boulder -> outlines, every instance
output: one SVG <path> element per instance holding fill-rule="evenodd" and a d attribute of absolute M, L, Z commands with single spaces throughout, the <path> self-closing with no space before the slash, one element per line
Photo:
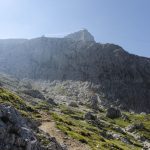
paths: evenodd
<path fill-rule="evenodd" d="M 90 107 L 95 110 L 98 110 L 99 109 L 98 104 L 98 100 L 97 95 L 93 95 L 90 100 Z"/>
<path fill-rule="evenodd" d="M 48 98 L 47 102 L 52 105 L 55 105 L 56 107 L 57 103 L 53 100 L 55 99 L 49 98 Z"/>
<path fill-rule="evenodd" d="M 87 120 L 97 120 L 97 117 L 91 112 L 87 112 L 84 117 L 86 121 Z"/>
<path fill-rule="evenodd" d="M 111 132 L 106 131 L 102 131 L 100 134 L 101 136 L 107 139 L 114 139 L 114 138 Z"/>
<path fill-rule="evenodd" d="M 82 106 L 83 104 L 84 106 L 84 103 L 80 101 L 77 103 Z"/>
<path fill-rule="evenodd" d="M 19 88 L 32 89 L 32 86 L 31 81 L 28 80 L 28 79 L 24 79 L 20 81 L 19 84 Z"/>
<path fill-rule="evenodd" d="M 125 114 L 122 114 L 121 118 L 125 121 L 130 121 L 129 117 Z"/>
<path fill-rule="evenodd" d="M 129 138 L 125 137 L 121 137 L 120 140 L 124 143 L 128 144 L 132 144 L 132 143 Z"/>
<path fill-rule="evenodd" d="M 117 126 L 112 128 L 114 129 L 114 130 L 120 133 L 125 134 L 125 132 L 121 127 Z"/>
<path fill-rule="evenodd" d="M 67 150 L 67 148 L 64 144 L 63 147 L 57 142 L 55 137 L 51 137 L 50 141 L 52 142 L 49 144 L 49 149 L 47 150 Z"/>
<path fill-rule="evenodd" d="M 0 81 L 0 87 L 4 86 L 3 85 Z"/>
<path fill-rule="evenodd" d="M 78 104 L 75 102 L 71 102 L 70 101 L 69 106 L 74 107 L 78 107 Z"/>
<path fill-rule="evenodd" d="M 140 130 L 144 128 L 144 127 L 143 123 L 136 123 L 138 124 L 133 124 L 126 127 L 125 130 L 129 132 L 133 132 L 135 130 Z"/>
<path fill-rule="evenodd" d="M 111 118 L 112 119 L 121 117 L 121 111 L 119 109 L 112 107 L 110 108 L 108 108 L 106 113 L 106 117 Z"/>
<path fill-rule="evenodd" d="M 28 95 L 34 98 L 42 99 L 45 100 L 45 98 L 43 94 L 39 91 L 38 90 L 34 90 L 30 89 L 32 90 L 24 90 L 23 92 Z"/>

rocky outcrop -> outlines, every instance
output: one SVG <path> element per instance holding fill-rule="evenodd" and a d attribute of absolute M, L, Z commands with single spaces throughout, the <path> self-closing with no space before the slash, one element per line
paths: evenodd
<path fill-rule="evenodd" d="M 126 131 L 131 132 L 135 131 L 136 130 L 140 130 L 144 128 L 144 125 L 142 123 L 136 124 L 138 123 L 134 124 L 133 124 L 126 127 Z"/>
<path fill-rule="evenodd" d="M 25 79 L 24 79 L 20 81 L 18 85 L 19 89 L 32 89 L 31 81 L 32 83 L 32 81 Z"/>
<path fill-rule="evenodd" d="M 68 106 L 74 107 L 78 107 L 78 104 L 75 102 L 70 102 Z"/>
<path fill-rule="evenodd" d="M 44 96 L 40 91 L 31 89 L 32 90 L 25 90 L 22 92 L 28 95 L 34 97 L 32 98 L 37 98 L 45 100 L 45 97 Z"/>
<path fill-rule="evenodd" d="M 16 110 L 9 106 L 1 105 L 0 106 L 0 149 L 10 150 L 14 149 L 15 150 L 21 149 L 19 150 L 40 150 L 40 147 L 38 142 L 34 134 L 31 129 L 27 127 L 26 122 L 19 114 Z"/>
<path fill-rule="evenodd" d="M 93 121 L 97 120 L 97 116 L 96 116 L 91 112 L 87 112 L 84 117 L 86 121 L 87 120 L 95 120 Z"/>
<path fill-rule="evenodd" d="M 48 98 L 47 102 L 51 105 L 57 106 L 57 103 L 53 100 L 55 99 L 49 98 Z"/>
<path fill-rule="evenodd" d="M 41 144 L 33 131 L 28 125 L 27 120 L 26 120 L 23 118 L 21 116 L 15 109 L 10 106 L 6 105 L 0 105 L 0 150 L 64 150 L 59 143 L 57 143 L 56 139 L 49 137 L 51 136 L 47 137 L 47 138 L 49 142 L 49 145 L 45 147 L 46 146 L 42 145 Z"/>
<path fill-rule="evenodd" d="M 121 117 L 121 113 L 119 109 L 112 107 L 110 108 L 108 108 L 106 113 L 106 117 L 108 117 L 112 119 Z"/>
<path fill-rule="evenodd" d="M 89 105 L 90 107 L 91 108 L 95 110 L 99 110 L 99 104 L 98 106 L 99 103 L 97 97 L 97 95 L 92 95 L 90 99 Z"/>

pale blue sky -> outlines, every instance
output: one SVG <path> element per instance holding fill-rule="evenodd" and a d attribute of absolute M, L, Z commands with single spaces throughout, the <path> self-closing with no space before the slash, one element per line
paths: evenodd
<path fill-rule="evenodd" d="M 38 37 L 42 35 L 51 36 L 62 36 L 68 33 L 76 31 L 82 28 L 87 28 L 94 36 L 97 42 L 106 43 L 106 42 L 118 44 L 128 51 L 132 53 L 145 56 L 150 57 L 150 0 L 0 0 L 0 38 L 29 38 Z"/>

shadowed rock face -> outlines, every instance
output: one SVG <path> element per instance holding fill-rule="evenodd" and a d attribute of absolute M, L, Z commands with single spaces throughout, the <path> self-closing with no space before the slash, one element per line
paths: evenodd
<path fill-rule="evenodd" d="M 106 117 L 108 117 L 112 119 L 121 117 L 121 114 L 120 110 L 112 107 L 108 109 L 107 110 Z"/>
<path fill-rule="evenodd" d="M 119 106 L 121 103 L 122 107 L 132 109 L 138 111 L 144 111 L 149 112 L 150 104 L 150 59 L 133 55 L 123 50 L 120 46 L 112 44 L 104 44 L 96 43 L 90 35 L 80 38 L 83 31 L 79 31 L 64 38 L 48 38 L 44 37 L 28 40 L 24 40 L 13 42 L 6 42 L 0 41 L 0 70 L 7 73 L 15 75 L 16 77 L 23 78 L 41 79 L 48 80 L 75 80 L 90 81 L 96 83 L 100 85 L 99 91 L 104 93 L 104 97 L 110 102 L 116 102 Z M 75 39 L 79 38 L 79 40 Z"/>
<path fill-rule="evenodd" d="M 22 149 L 33 150 L 41 150 L 38 142 L 31 129 L 27 127 L 26 122 L 19 114 L 16 110 L 9 106 L 1 105 L 0 106 L 0 149 L 10 150 L 13 149 L 19 149 L 24 150 Z"/>
<path fill-rule="evenodd" d="M 22 117 L 18 112 L 18 111 L 11 107 L 12 106 L 4 105 L 0 105 L 0 150 L 40 150 L 66 150 L 66 149 L 61 147 L 61 146 L 56 140 L 56 139 L 49 136 L 50 137 L 48 137 L 50 145 L 46 147 L 42 146 L 41 145 L 32 129 L 28 126 L 27 120 Z"/>

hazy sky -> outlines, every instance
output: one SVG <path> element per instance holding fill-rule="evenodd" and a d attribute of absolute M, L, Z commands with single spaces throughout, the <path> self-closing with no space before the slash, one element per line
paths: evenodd
<path fill-rule="evenodd" d="M 0 38 L 29 38 L 38 37 L 42 35 L 51 36 L 62 36 L 68 33 L 76 31 L 82 28 L 87 28 L 94 36 L 97 42 L 106 43 L 113 43 L 121 45 L 124 49 L 132 53 L 145 56 L 150 57 L 150 0 L 0 0 Z"/>

